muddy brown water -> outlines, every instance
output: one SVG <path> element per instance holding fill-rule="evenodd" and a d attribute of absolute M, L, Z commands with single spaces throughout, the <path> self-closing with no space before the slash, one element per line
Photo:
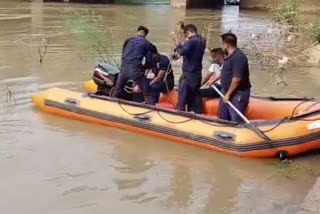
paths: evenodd
<path fill-rule="evenodd" d="M 63 17 L 67 9 L 73 7 L 89 8 L 102 18 L 104 25 L 113 27 L 120 37 L 119 41 L 131 35 L 138 24 L 146 24 L 151 28 L 150 40 L 156 43 L 162 52 L 168 53 L 171 48 L 171 42 L 168 36 L 178 20 L 185 19 L 191 22 L 201 23 L 209 20 L 212 15 L 219 15 L 221 19 L 220 33 L 241 24 L 249 31 L 258 32 L 268 23 L 268 16 L 260 12 L 239 12 L 236 7 L 226 7 L 223 11 L 207 10 L 191 10 L 186 13 L 182 10 L 172 9 L 168 6 L 130 6 L 43 4 L 39 2 L 27 3 L 10 3 L 0 2 L 0 80 L 6 82 L 16 99 L 16 105 L 5 97 L 4 86 L 1 84 L 0 133 L 0 168 L 1 172 L 0 187 L 0 213 L 14 214 L 19 213 L 188 213 L 228 214 L 269 213 L 294 213 L 320 172 L 320 154 L 316 152 L 294 159 L 290 166 L 279 166 L 273 159 L 263 160 L 243 159 L 194 147 L 93 124 L 80 122 L 42 113 L 33 107 L 27 94 L 52 87 L 61 87 L 76 90 L 82 90 L 82 82 L 90 77 L 94 60 L 81 57 L 82 53 L 64 27 Z M 252 69 L 252 76 L 255 94 L 262 95 L 293 96 L 319 96 L 320 82 L 319 68 L 292 68 L 285 77 L 289 87 L 277 86 L 275 80 L 265 86 L 264 81 L 270 77 L 270 73 L 257 69 Z M 43 36 L 49 40 L 48 52 L 42 64 L 39 63 L 38 48 Z M 220 41 L 215 34 L 210 41 L 211 46 L 219 45 Z M 178 65 L 174 65 L 178 74 Z"/>

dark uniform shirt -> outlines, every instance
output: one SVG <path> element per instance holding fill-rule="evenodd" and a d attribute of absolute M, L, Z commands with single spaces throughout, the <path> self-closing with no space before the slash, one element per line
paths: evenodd
<path fill-rule="evenodd" d="M 221 78 L 221 84 L 224 91 L 225 92 L 227 92 L 231 84 L 232 78 L 235 77 L 239 78 L 241 80 L 237 90 L 243 90 L 247 89 L 251 87 L 249 76 L 249 67 L 248 60 L 244 53 L 241 50 L 237 48 L 230 56 L 225 59 L 224 64 L 222 71 Z"/>
<path fill-rule="evenodd" d="M 202 62 L 205 49 L 205 43 L 201 36 L 200 35 L 196 35 L 191 37 L 183 44 L 184 45 L 179 44 L 176 49 L 177 53 L 181 56 L 183 56 L 183 62 L 182 69 L 183 73 L 185 73 L 189 76 L 198 77 L 199 77 L 199 75 L 201 80 Z"/>
<path fill-rule="evenodd" d="M 126 67 L 130 66 L 133 70 L 137 69 L 141 71 L 143 70 L 143 65 L 142 63 L 144 58 L 147 58 L 148 54 L 154 50 L 154 45 L 151 44 L 148 40 L 141 36 L 135 36 L 126 40 L 123 47 L 122 56 L 122 61 L 121 66 L 125 66 Z"/>
<path fill-rule="evenodd" d="M 166 79 L 162 80 L 165 81 L 166 81 L 169 89 L 172 90 L 174 87 L 174 77 L 173 72 L 170 61 L 168 57 L 164 55 L 160 55 L 159 59 L 159 63 L 157 64 L 156 68 L 152 70 L 156 77 L 161 69 L 162 70 L 167 71 L 166 75 Z"/>

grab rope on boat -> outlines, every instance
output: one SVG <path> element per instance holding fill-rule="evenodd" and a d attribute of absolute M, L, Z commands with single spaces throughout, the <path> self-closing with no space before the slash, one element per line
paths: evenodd
<path fill-rule="evenodd" d="M 190 118 L 183 121 L 171 121 L 167 119 L 162 116 L 159 110 L 157 110 L 157 112 L 160 117 L 161 118 L 165 121 L 169 123 L 178 124 L 185 123 L 190 121 L 194 119 L 192 118 Z"/>
<path fill-rule="evenodd" d="M 121 101 L 118 101 L 118 103 L 121 109 L 128 114 L 134 116 L 138 116 L 154 112 L 155 111 L 156 111 L 160 118 L 169 123 L 176 124 L 180 124 L 188 122 L 193 120 L 195 118 L 189 118 L 185 120 L 181 121 L 173 121 L 166 118 L 161 114 L 159 110 L 154 110 L 152 109 L 148 111 L 140 113 L 132 113 L 125 109 L 121 103 Z M 295 106 L 290 117 L 285 117 L 280 120 L 276 125 L 266 130 L 261 130 L 263 133 L 267 133 L 272 131 L 279 127 L 279 126 L 285 122 L 294 118 L 294 115 L 299 106 L 300 106 L 305 103 L 310 102 L 310 100 L 304 100 Z M 201 122 L 208 125 L 216 127 L 228 127 L 228 125 L 218 125 L 210 123 L 204 120 L 198 119 Z M 311 107 L 313 107 L 319 104 L 320 104 L 320 102 L 315 102 L 317 103 L 313 103 L 304 111 L 307 111 L 311 109 Z M 298 119 L 296 120 L 305 121 L 313 121 L 320 120 L 320 118 L 315 118 L 317 119 Z"/>
<path fill-rule="evenodd" d="M 309 102 L 311 100 L 305 100 L 303 101 L 297 105 L 295 107 L 292 112 L 291 116 L 289 117 L 285 117 L 280 120 L 279 123 L 278 123 L 273 127 L 267 130 L 263 130 L 261 131 L 265 133 L 270 132 L 276 129 L 277 128 L 283 123 L 288 120 L 290 120 L 294 118 L 295 111 L 296 111 L 298 107 L 305 103 Z M 310 110 L 313 107 L 319 104 L 320 104 L 319 100 L 318 102 L 313 103 L 305 110 L 306 112 Z M 316 118 L 314 119 L 298 119 L 296 120 L 303 121 L 315 121 L 320 120 L 320 118 Z"/>
<path fill-rule="evenodd" d="M 154 111 L 155 110 L 151 110 L 141 113 L 132 113 L 126 110 L 122 105 L 120 101 L 118 101 L 118 103 L 121 109 L 128 114 L 134 116 L 142 115 L 150 113 Z"/>

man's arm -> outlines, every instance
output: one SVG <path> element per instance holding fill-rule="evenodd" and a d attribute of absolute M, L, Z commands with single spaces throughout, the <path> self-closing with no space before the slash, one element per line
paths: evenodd
<path fill-rule="evenodd" d="M 164 77 L 167 71 L 163 70 L 160 70 L 158 74 L 150 83 L 150 85 L 157 83 L 161 81 L 162 81 L 162 80 Z"/>
<path fill-rule="evenodd" d="M 203 83 L 204 84 L 209 86 L 217 82 L 221 77 L 221 75 L 216 75 L 217 73 L 221 73 L 220 70 L 220 69 L 219 65 L 215 64 L 212 64 L 209 69 L 209 73 L 204 80 Z M 213 74 L 215 78 L 212 78 Z"/>
<path fill-rule="evenodd" d="M 203 80 L 201 84 L 201 86 L 206 85 L 206 84 L 212 76 L 214 74 L 211 72 L 209 72 Z"/>
<path fill-rule="evenodd" d="M 181 56 L 185 56 L 189 54 L 191 52 L 192 52 L 193 41 L 191 40 L 189 40 L 184 43 L 185 44 L 179 43 L 176 48 L 177 53 Z"/>
<path fill-rule="evenodd" d="M 123 54 L 126 47 L 128 43 L 132 38 L 129 38 L 124 42 L 122 50 L 122 54 Z"/>
<path fill-rule="evenodd" d="M 229 88 L 225 95 L 224 101 L 226 102 L 229 101 L 230 98 L 234 92 L 238 87 L 239 86 L 242 79 L 243 79 L 244 73 L 247 68 L 248 65 L 246 59 L 242 58 L 241 58 L 233 61 L 233 66 L 232 70 L 233 76 L 230 87 Z"/>
<path fill-rule="evenodd" d="M 237 77 L 233 77 L 231 83 L 231 84 L 227 92 L 224 97 L 224 102 L 230 101 L 229 100 L 234 91 L 236 90 L 240 83 L 241 79 Z"/>

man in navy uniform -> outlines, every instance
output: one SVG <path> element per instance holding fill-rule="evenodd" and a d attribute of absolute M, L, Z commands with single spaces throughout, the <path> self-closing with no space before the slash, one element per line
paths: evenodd
<path fill-rule="evenodd" d="M 251 87 L 249 75 L 249 67 L 248 60 L 244 53 L 237 47 L 237 37 L 232 33 L 226 33 L 221 36 L 222 38 L 223 46 L 227 55 L 225 59 L 223 69 L 222 68 L 221 81 L 222 91 L 224 95 L 224 99 L 220 98 L 219 109 L 218 115 L 221 119 L 228 120 L 236 122 L 242 122 L 242 118 L 227 104 L 227 101 L 230 101 L 240 112 L 244 114 L 249 102 L 250 96 Z"/>
<path fill-rule="evenodd" d="M 152 64 L 149 73 L 151 72 L 152 76 L 149 84 L 151 92 L 151 103 L 152 105 L 156 105 L 159 101 L 160 93 L 167 93 L 172 90 L 173 90 L 174 86 L 174 76 L 169 57 L 159 53 L 157 52 L 152 54 Z"/>
<path fill-rule="evenodd" d="M 189 24 L 184 27 L 184 34 L 187 40 L 183 43 L 176 38 L 174 40 L 176 44 L 176 51 L 178 55 L 183 56 L 182 75 L 179 81 L 178 94 L 178 98 L 177 109 L 183 111 L 187 110 L 192 111 L 199 114 L 202 113 L 202 105 L 199 105 L 199 99 L 201 99 L 199 94 L 199 90 L 201 86 L 202 74 L 201 75 L 202 67 L 202 62 L 206 44 L 204 39 L 197 33 L 197 28 L 193 24 Z"/>
<path fill-rule="evenodd" d="M 123 89 L 126 84 L 128 80 L 133 80 L 135 83 L 134 91 L 137 92 L 141 91 L 144 97 L 145 103 L 150 103 L 150 93 L 148 89 L 148 82 L 145 75 L 145 67 L 143 61 L 147 59 L 150 54 L 155 51 L 155 46 L 150 43 L 146 38 L 149 32 L 148 28 L 143 26 L 139 26 L 137 30 L 137 35 L 125 41 L 123 47 L 120 72 L 113 95 L 114 98 L 120 98 L 123 91 Z"/>

